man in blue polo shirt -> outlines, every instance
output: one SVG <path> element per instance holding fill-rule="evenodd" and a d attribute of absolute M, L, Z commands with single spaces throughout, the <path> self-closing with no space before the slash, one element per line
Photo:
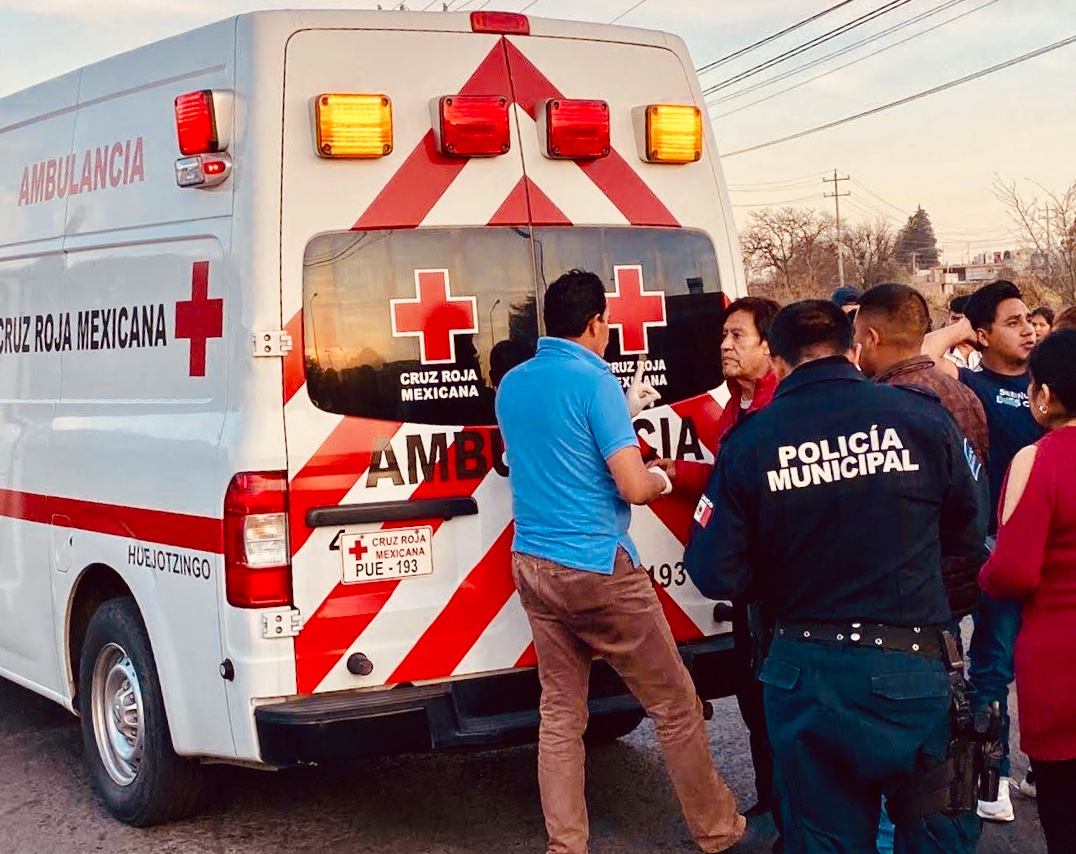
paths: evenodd
<path fill-rule="evenodd" d="M 604 284 L 595 274 L 575 269 L 548 286 L 543 316 L 548 336 L 540 338 L 536 357 L 510 371 L 499 386 L 496 408 L 507 451 L 516 527 L 512 573 L 532 630 L 542 690 L 538 766 L 541 800 L 549 837 L 548 854 L 587 854 L 589 833 L 584 787 L 584 734 L 588 717 L 587 696 L 592 653 L 602 656 L 617 671 L 654 721 L 672 782 L 692 836 L 704 852 L 723 852 L 743 836 L 745 821 L 738 813 L 735 798 L 714 767 L 699 699 L 678 652 L 657 596 L 628 534 L 631 504 L 644 504 L 671 490 L 671 462 L 644 466 L 625 397 L 604 356 L 610 337 Z"/>

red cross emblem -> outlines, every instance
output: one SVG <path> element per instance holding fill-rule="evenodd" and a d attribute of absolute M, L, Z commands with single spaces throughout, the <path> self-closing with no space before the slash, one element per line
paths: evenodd
<path fill-rule="evenodd" d="M 455 337 L 460 334 L 477 334 L 477 302 L 475 297 L 455 297 L 451 296 L 448 270 L 415 270 L 416 299 L 390 299 L 393 337 L 411 336 L 420 338 L 421 361 L 426 365 L 456 362 Z"/>
<path fill-rule="evenodd" d="M 638 265 L 614 266 L 615 288 L 614 293 L 606 294 L 609 313 L 609 327 L 619 329 L 621 342 L 621 355 L 646 354 L 649 350 L 648 331 L 650 327 L 662 327 L 667 325 L 665 295 L 663 291 L 648 292 L 644 290 L 642 267 Z"/>
<path fill-rule="evenodd" d="M 361 561 L 363 557 L 369 549 L 360 541 L 356 540 L 349 552 L 355 559 L 356 562 Z"/>
<path fill-rule="evenodd" d="M 175 315 L 175 338 L 190 340 L 189 365 L 189 377 L 202 377 L 206 376 L 206 349 L 208 339 L 223 337 L 223 299 L 208 299 L 209 261 L 200 261 L 193 264 L 191 300 L 177 301 Z"/>

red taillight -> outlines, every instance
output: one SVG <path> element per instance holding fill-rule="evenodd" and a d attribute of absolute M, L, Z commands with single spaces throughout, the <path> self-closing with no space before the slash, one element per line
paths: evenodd
<path fill-rule="evenodd" d="M 474 11 L 470 15 L 472 31 L 478 33 L 489 33 L 509 35 L 530 35 L 529 19 L 520 13 Z"/>
<path fill-rule="evenodd" d="M 503 96 L 468 96 L 457 95 L 442 97 L 439 102 L 439 147 L 442 154 L 454 157 L 470 157 L 500 155 L 509 152 L 511 143 L 508 99 Z"/>
<path fill-rule="evenodd" d="M 547 154 L 552 158 L 575 159 L 594 159 L 608 156 L 611 150 L 609 108 L 607 102 L 596 100 L 577 100 L 553 99 L 546 102 L 545 111 Z"/>
<path fill-rule="evenodd" d="M 224 548 L 227 601 L 233 606 L 243 608 L 286 607 L 292 604 L 292 585 L 287 523 L 288 491 L 286 472 L 248 472 L 236 474 L 229 485 L 224 502 Z"/>
<path fill-rule="evenodd" d="M 175 114 L 178 140 L 181 153 L 187 155 L 214 153 L 220 150 L 212 90 L 203 90 L 179 96 L 175 100 Z"/>

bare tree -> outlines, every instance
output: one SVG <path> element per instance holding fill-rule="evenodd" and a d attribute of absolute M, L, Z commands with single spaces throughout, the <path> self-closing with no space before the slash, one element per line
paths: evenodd
<path fill-rule="evenodd" d="M 748 225 L 740 236 L 745 265 L 754 276 L 756 291 L 783 303 L 812 296 L 825 296 L 835 285 L 835 246 L 829 235 L 832 228 L 832 218 L 815 210 L 786 207 L 752 212 Z"/>
<path fill-rule="evenodd" d="M 995 174 L 992 191 L 1020 232 L 1021 243 L 1031 252 L 1031 274 L 1034 281 L 1057 296 L 1066 304 L 1076 303 L 1076 180 L 1063 192 L 1052 191 L 1034 183 L 1042 195 L 1026 197 L 1014 180 L 1006 181 Z"/>
<path fill-rule="evenodd" d="M 798 217 L 795 222 L 794 228 L 798 238 L 797 255 L 799 262 L 803 265 L 807 280 L 812 283 L 818 283 L 820 268 L 834 251 L 834 246 L 828 236 L 833 228 L 833 218 L 826 214 L 818 214 L 810 209 L 809 215 Z"/>
<path fill-rule="evenodd" d="M 795 257 L 799 230 L 796 223 L 799 217 L 812 215 L 814 211 L 799 211 L 788 207 L 777 210 L 767 209 L 750 213 L 750 225 L 742 232 L 740 240 L 746 266 L 754 272 L 775 277 L 787 288 L 792 288 L 792 263 Z"/>
<path fill-rule="evenodd" d="M 864 289 L 883 282 L 907 282 L 907 270 L 896 259 L 898 238 L 888 221 L 883 218 L 878 218 L 872 223 L 859 223 L 846 228 L 842 236 L 842 242 L 853 262 L 859 283 Z"/>

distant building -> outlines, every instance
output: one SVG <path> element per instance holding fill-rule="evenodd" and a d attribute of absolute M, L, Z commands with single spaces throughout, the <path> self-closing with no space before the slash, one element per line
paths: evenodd
<path fill-rule="evenodd" d="M 924 270 L 916 271 L 916 284 L 935 291 L 942 296 L 952 296 L 959 290 L 961 285 L 984 283 L 997 280 L 1007 274 L 1028 272 L 1036 266 L 1037 255 L 1026 250 L 1001 250 L 980 253 L 972 257 L 970 263 L 943 264 Z"/>

